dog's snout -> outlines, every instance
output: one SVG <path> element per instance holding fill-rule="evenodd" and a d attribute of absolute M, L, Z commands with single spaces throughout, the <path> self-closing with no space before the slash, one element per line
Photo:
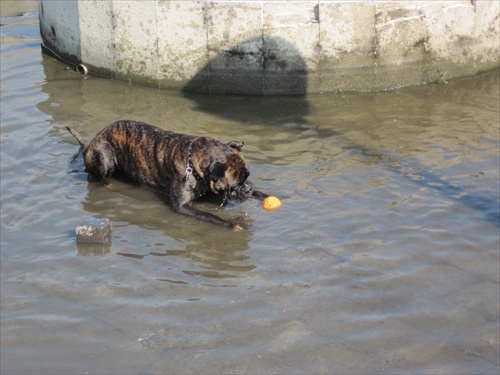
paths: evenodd
<path fill-rule="evenodd" d="M 246 200 L 252 196 L 253 190 L 253 186 L 252 182 L 248 181 L 242 181 L 236 186 L 228 191 L 228 196 L 232 199 L 237 202 L 242 202 Z"/>
<path fill-rule="evenodd" d="M 246 181 L 243 186 L 244 192 L 247 193 L 251 192 L 253 188 L 253 184 L 249 181 Z"/>

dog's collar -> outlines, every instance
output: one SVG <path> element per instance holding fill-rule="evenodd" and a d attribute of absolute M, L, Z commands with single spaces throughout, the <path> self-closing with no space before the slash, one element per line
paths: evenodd
<path fill-rule="evenodd" d="M 187 166 L 185 172 L 186 172 L 185 181 L 186 182 L 188 181 L 191 175 L 192 174 L 199 182 L 203 182 L 203 180 L 196 171 L 192 163 L 192 150 L 193 144 L 200 138 L 198 137 L 194 139 L 193 139 L 189 145 L 188 149 L 187 162 Z"/>

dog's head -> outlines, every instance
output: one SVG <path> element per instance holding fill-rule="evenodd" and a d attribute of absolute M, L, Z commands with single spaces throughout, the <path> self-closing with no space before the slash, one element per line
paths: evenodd
<path fill-rule="evenodd" d="M 248 179 L 250 172 L 240 152 L 244 142 L 232 141 L 228 143 L 224 153 L 215 159 L 210 166 L 210 187 L 213 192 L 217 194 L 223 194 L 225 198 L 239 203 L 244 201 L 251 197 L 253 192 L 253 184 Z"/>

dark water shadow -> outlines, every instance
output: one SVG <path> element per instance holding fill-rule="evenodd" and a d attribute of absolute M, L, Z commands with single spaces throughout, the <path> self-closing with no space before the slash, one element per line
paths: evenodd
<path fill-rule="evenodd" d="M 481 213 L 485 220 L 492 225 L 500 228 L 500 195 L 498 200 L 478 192 L 470 192 L 461 187 L 451 183 L 433 172 L 420 165 L 418 161 L 412 161 L 396 158 L 386 155 L 374 153 L 368 148 L 358 145 L 354 145 L 349 149 L 358 151 L 366 157 L 365 161 L 371 164 L 375 160 L 384 166 L 386 170 L 391 171 L 405 180 L 439 194 L 446 199 L 463 205 L 469 208 Z"/>
<path fill-rule="evenodd" d="M 500 227 L 500 200 L 498 201 L 476 191 L 472 192 L 468 192 L 459 186 L 451 184 L 450 182 L 444 180 L 435 174 L 424 169 L 423 169 L 413 174 L 412 181 L 417 184 L 430 188 L 441 195 L 452 201 L 457 202 L 482 213 L 485 220 L 496 227 Z M 408 176 L 402 175 L 406 178 Z M 414 177 L 416 176 L 421 178 Z"/>
<path fill-rule="evenodd" d="M 404 178 L 409 180 L 416 184 L 430 189 L 434 191 L 447 199 L 461 204 L 482 214 L 485 220 L 494 226 L 500 227 L 500 200 L 496 200 L 478 192 L 469 192 L 459 186 L 453 184 L 441 178 L 437 175 L 425 169 L 421 169 L 411 174 L 413 175 L 407 175 L 401 172 L 401 168 L 397 168 L 391 167 L 392 170 L 400 175 Z"/>
<path fill-rule="evenodd" d="M 194 110 L 238 122 L 250 125 L 264 123 L 268 126 L 279 126 L 290 123 L 311 125 L 307 117 L 310 112 L 310 107 L 306 96 L 299 95 L 293 96 L 265 96 L 225 95 L 210 95 L 184 92 L 184 97 L 192 101 L 196 104 Z"/>

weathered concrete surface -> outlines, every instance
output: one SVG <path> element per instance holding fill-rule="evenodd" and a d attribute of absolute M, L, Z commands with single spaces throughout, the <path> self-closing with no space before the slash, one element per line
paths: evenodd
<path fill-rule="evenodd" d="M 188 90 L 215 93 L 294 94 L 348 90 L 382 90 L 437 81 L 444 73 L 447 80 L 499 67 L 499 2 L 495 0 L 398 1 L 331 1 L 327 0 L 277 1 L 254 0 L 250 1 L 194 0 L 171 1 L 69 0 L 39 0 L 40 25 L 44 46 L 71 64 L 85 64 L 91 73 L 161 87 L 184 88 Z"/>
<path fill-rule="evenodd" d="M 77 242 L 80 244 L 84 243 L 103 244 L 109 243 L 111 240 L 111 224 L 109 219 L 92 219 L 84 223 L 76 226 L 76 232 Z"/>

